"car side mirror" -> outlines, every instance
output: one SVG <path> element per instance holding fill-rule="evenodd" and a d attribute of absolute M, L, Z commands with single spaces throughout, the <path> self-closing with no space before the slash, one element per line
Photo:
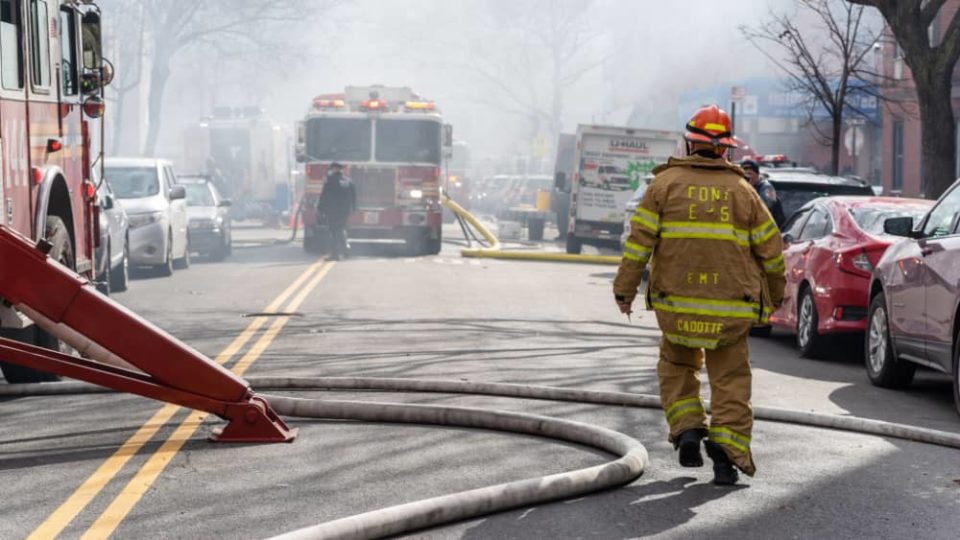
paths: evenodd
<path fill-rule="evenodd" d="M 113 197 L 110 195 L 105 195 L 102 200 L 101 207 L 104 210 L 110 210 L 114 208 L 115 204 Z"/>
<path fill-rule="evenodd" d="M 883 229 L 886 234 L 904 237 L 911 237 L 913 232 L 914 224 L 914 219 L 911 217 L 896 217 L 885 219 Z"/>
<path fill-rule="evenodd" d="M 169 193 L 169 200 L 181 200 L 186 198 L 186 191 L 184 186 L 180 185 L 175 185 L 170 188 Z"/>
<path fill-rule="evenodd" d="M 793 235 L 789 233 L 785 233 L 782 238 L 783 242 L 785 245 L 794 243 L 795 239 Z"/>
<path fill-rule="evenodd" d="M 219 201 L 218 206 L 219 207 L 228 207 L 232 206 L 232 204 L 231 200 L 227 199 L 223 199 Z"/>

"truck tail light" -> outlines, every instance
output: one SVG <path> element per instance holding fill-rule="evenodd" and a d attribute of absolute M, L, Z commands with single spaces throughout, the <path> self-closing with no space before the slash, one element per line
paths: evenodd
<path fill-rule="evenodd" d="M 96 186 L 90 181 L 85 181 L 83 184 L 83 193 L 85 200 L 89 201 L 94 199 L 96 195 Z"/>
<path fill-rule="evenodd" d="M 43 171 L 38 167 L 31 167 L 32 177 L 35 185 L 41 184 L 43 180 Z"/>

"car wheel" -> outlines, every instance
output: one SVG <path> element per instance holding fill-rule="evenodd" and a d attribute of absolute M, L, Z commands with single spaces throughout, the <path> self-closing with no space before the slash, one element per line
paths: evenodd
<path fill-rule="evenodd" d="M 156 267 L 157 273 L 162 277 L 168 277 L 172 275 L 174 270 L 173 253 L 173 247 L 172 235 L 168 236 L 165 258 L 162 264 Z"/>
<path fill-rule="evenodd" d="M 111 270 L 109 275 L 110 287 L 113 291 L 122 292 L 127 290 L 129 279 L 129 245 L 125 240 L 122 260 L 120 265 L 116 268 Z"/>
<path fill-rule="evenodd" d="M 45 238 L 52 247 L 47 255 L 69 269 L 75 268 L 73 247 L 66 226 L 61 218 L 55 216 L 46 218 L 45 229 Z M 10 335 L 15 339 L 49 349 L 68 354 L 75 354 L 73 348 L 67 345 L 34 324 L 30 328 L 3 334 Z M 55 381 L 61 380 L 59 375 L 33 369 L 19 365 L 0 362 L 0 369 L 9 383 L 29 383 Z"/>
<path fill-rule="evenodd" d="M 800 351 L 801 357 L 812 358 L 817 357 L 822 351 L 823 347 L 824 337 L 819 334 L 818 329 L 819 320 L 816 306 L 812 291 L 810 287 L 806 287 L 802 292 L 798 308 L 797 331 L 797 345 Z"/>
<path fill-rule="evenodd" d="M 887 310 L 884 293 L 880 293 L 872 299 L 868 313 L 868 325 L 865 342 L 865 359 L 867 373 L 871 383 L 877 386 L 892 388 L 902 388 L 908 386 L 912 381 L 917 365 L 897 359 L 889 330 Z"/>
<path fill-rule="evenodd" d="M 190 253 L 189 237 L 188 236 L 184 252 L 183 257 L 174 260 L 174 268 L 181 270 L 189 268 L 190 264 L 191 264 Z"/>

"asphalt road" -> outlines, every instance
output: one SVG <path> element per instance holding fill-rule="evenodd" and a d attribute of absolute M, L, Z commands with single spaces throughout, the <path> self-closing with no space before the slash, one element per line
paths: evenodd
<path fill-rule="evenodd" d="M 116 299 L 211 357 L 219 355 L 252 321 L 243 315 L 261 311 L 289 288 L 279 310 L 297 312 L 289 317 L 271 318 L 226 364 L 232 367 L 243 356 L 248 375 L 421 377 L 537 384 L 647 393 L 656 393 L 657 330 L 651 313 L 639 313 L 632 325 L 616 312 L 609 293 L 613 267 L 461 259 L 452 244 L 436 257 L 412 258 L 372 249 L 348 261 L 325 264 L 303 254 L 297 245 L 258 245 L 279 232 L 240 229 L 234 256 L 222 263 L 199 262 L 169 278 L 141 278 Z M 332 519 L 421 498 L 603 463 L 609 456 L 582 447 L 534 438 L 475 430 L 337 422 L 292 421 L 301 431 L 293 445 L 219 445 L 205 441 L 216 420 L 198 421 L 187 412 L 128 394 L 17 398 L 0 403 L 0 538 L 42 537 L 85 538 L 261 538 Z M 763 422 L 757 424 L 753 441 L 759 473 L 733 489 L 712 486 L 710 469 L 681 469 L 665 437 L 665 422 L 660 411 L 478 397 L 315 392 L 306 394 L 369 400 L 456 404 L 532 412 L 594 423 L 627 433 L 644 442 L 651 454 L 650 471 L 629 486 L 580 499 L 533 507 L 414 534 L 410 538 L 874 538 L 960 538 L 960 452 L 877 437 Z M 960 433 L 948 378 L 924 371 L 910 391 L 885 391 L 869 385 L 856 343 L 841 344 L 830 359 L 800 360 L 788 336 L 751 341 L 755 404 L 874 418 Z"/>

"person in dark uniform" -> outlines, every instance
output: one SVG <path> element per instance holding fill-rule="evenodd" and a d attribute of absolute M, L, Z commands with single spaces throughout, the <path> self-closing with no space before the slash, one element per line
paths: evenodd
<path fill-rule="evenodd" d="M 343 165 L 335 162 L 330 165 L 327 178 L 322 190 L 318 203 L 318 212 L 325 218 L 331 237 L 330 247 L 332 260 L 337 260 L 349 256 L 346 231 L 346 225 L 349 218 L 356 208 L 356 191 L 352 180 L 343 174 Z"/>
<path fill-rule="evenodd" d="M 786 217 L 782 207 L 782 203 L 777 196 L 776 190 L 770 182 L 761 176 L 758 163 L 750 159 L 745 159 L 739 164 L 746 174 L 746 179 L 755 189 L 770 212 L 778 228 L 782 228 L 786 219 Z"/>

